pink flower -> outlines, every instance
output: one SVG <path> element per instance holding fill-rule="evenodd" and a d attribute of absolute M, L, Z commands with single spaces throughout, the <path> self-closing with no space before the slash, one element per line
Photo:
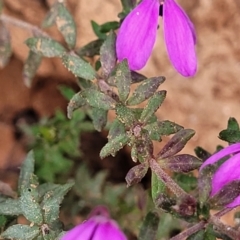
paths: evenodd
<path fill-rule="evenodd" d="M 229 158 L 222 164 L 220 166 L 212 176 L 211 189 L 210 197 L 213 197 L 220 192 L 223 188 L 232 183 L 237 181 L 240 185 L 240 169 L 239 164 L 240 166 L 240 143 L 236 143 L 229 146 L 225 148 L 214 154 L 204 162 L 200 169 L 201 172 L 206 166 L 214 164 L 223 158 L 229 156 Z M 235 192 L 233 196 L 231 192 L 229 192 L 227 197 L 228 197 L 230 201 L 231 202 L 226 205 L 226 207 L 232 208 L 240 205 L 240 195 L 237 196 L 236 191 Z"/>
<path fill-rule="evenodd" d="M 124 234 L 120 229 L 118 225 L 115 221 L 110 218 L 108 211 L 105 207 L 101 206 L 97 206 L 91 213 L 88 220 L 87 220 L 81 224 L 75 227 L 71 230 L 66 233 L 61 239 L 62 240 L 127 240 L 126 236 Z"/>
<path fill-rule="evenodd" d="M 160 5 L 159 0 L 143 0 L 125 19 L 120 27 L 117 39 L 116 46 L 117 55 L 119 60 L 127 59 L 131 70 L 138 70 L 144 67 L 151 54 L 156 38 L 159 11 Z M 196 73 L 197 67 L 197 60 L 195 51 L 196 37 L 194 27 L 191 21 L 181 7 L 173 0 L 165 0 L 163 7 L 163 25 L 165 41 L 167 50 L 170 60 L 177 71 L 185 77 L 192 76 Z"/>

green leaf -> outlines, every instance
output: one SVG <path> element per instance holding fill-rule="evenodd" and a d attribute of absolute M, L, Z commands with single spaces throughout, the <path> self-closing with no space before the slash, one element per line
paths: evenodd
<path fill-rule="evenodd" d="M 111 22 L 107 22 L 101 25 L 100 27 L 100 31 L 103 33 L 107 33 L 113 30 L 115 30 L 119 28 L 119 22 L 117 21 L 109 21 Z"/>
<path fill-rule="evenodd" d="M 32 226 L 32 227 L 27 225 L 17 224 L 12 226 L 11 226 L 1 234 L 1 237 L 6 238 L 20 240 L 31 240 L 38 236 L 40 234 L 40 230 L 38 226 Z"/>
<path fill-rule="evenodd" d="M 123 124 L 124 123 L 122 123 L 117 119 L 115 119 L 112 123 L 110 127 L 109 132 L 107 138 L 108 136 L 108 140 L 110 140 L 120 135 L 125 134 L 126 130 L 125 132 L 125 128 Z"/>
<path fill-rule="evenodd" d="M 108 111 L 103 109 L 95 108 L 92 109 L 91 117 L 93 121 L 94 128 L 98 131 L 100 132 L 105 126 L 107 122 L 107 117 Z"/>
<path fill-rule="evenodd" d="M 136 124 L 137 120 L 133 112 L 134 110 L 131 109 L 126 107 L 126 106 L 119 104 L 116 107 L 116 113 L 117 117 L 125 126 L 129 126 L 130 128 L 135 122 Z"/>
<path fill-rule="evenodd" d="M 115 75 L 116 81 L 116 85 L 119 93 L 119 97 L 122 102 L 125 102 L 128 97 L 130 92 L 131 78 L 130 70 L 128 64 L 127 60 L 124 60 L 118 64 L 116 72 L 116 77 Z"/>
<path fill-rule="evenodd" d="M 8 30 L 5 26 L 5 25 L 1 19 L 0 22 L 0 67 L 2 68 L 7 65 L 7 64 L 9 61 L 12 54 L 11 43 L 10 34 Z"/>
<path fill-rule="evenodd" d="M 155 203 L 156 200 L 159 195 L 160 194 L 165 192 L 166 188 L 166 186 L 162 180 L 160 180 L 154 172 L 152 172 L 151 181 L 151 191 L 153 202 Z"/>
<path fill-rule="evenodd" d="M 203 230 L 201 230 L 197 232 L 188 237 L 186 240 L 202 240 L 206 238 L 204 238 L 205 236 L 204 237 L 205 233 L 204 235 L 205 231 Z"/>
<path fill-rule="evenodd" d="M 147 125 L 144 127 L 149 133 L 152 140 L 161 141 L 161 136 L 163 136 L 173 134 L 183 129 L 183 127 L 173 122 L 166 120 L 164 121 L 156 121 Z"/>
<path fill-rule="evenodd" d="M 225 129 L 227 130 L 224 130 L 219 133 L 219 137 L 220 139 L 228 142 L 229 143 L 233 143 L 240 142 L 240 130 L 231 130 Z"/>
<path fill-rule="evenodd" d="M 240 130 L 239 127 L 239 125 L 236 119 L 231 117 L 230 119 L 229 117 L 227 129 L 230 130 Z"/>
<path fill-rule="evenodd" d="M 86 89 L 81 92 L 82 95 L 90 106 L 101 109 L 106 110 L 110 110 L 115 108 L 116 102 L 114 99 L 107 95 L 95 89 L 89 88 L 91 89 Z"/>
<path fill-rule="evenodd" d="M 43 223 L 43 217 L 41 208 L 38 202 L 38 194 L 35 188 L 30 188 L 23 190 L 23 191 L 19 201 L 20 202 L 20 206 L 23 214 L 29 221 L 37 224 L 40 225 Z"/>
<path fill-rule="evenodd" d="M 173 179 L 178 183 L 181 188 L 182 188 L 187 192 L 193 191 L 193 190 L 197 189 L 197 178 L 191 174 L 183 174 L 175 173 Z"/>
<path fill-rule="evenodd" d="M 47 28 L 53 26 L 55 23 L 58 12 L 58 7 L 59 3 L 57 0 L 53 5 L 50 10 L 45 17 L 42 23 L 42 27 L 45 28 Z"/>
<path fill-rule="evenodd" d="M 56 24 L 58 29 L 62 34 L 69 48 L 72 49 L 75 47 L 76 41 L 76 25 L 73 18 L 71 14 L 68 10 L 64 5 L 63 3 L 59 3 L 58 6 L 58 13 L 56 19 Z"/>
<path fill-rule="evenodd" d="M 101 26 L 94 21 L 91 21 L 92 28 L 95 34 L 98 38 L 103 40 L 106 39 L 106 34 L 101 32 Z"/>
<path fill-rule="evenodd" d="M 7 222 L 7 218 L 5 216 L 1 215 L 0 216 L 0 228 L 3 229 L 4 229 L 5 226 Z"/>
<path fill-rule="evenodd" d="M 204 161 L 210 157 L 211 155 L 211 154 L 201 147 L 199 147 L 199 146 L 195 148 L 194 151 L 197 157 L 203 160 Z"/>
<path fill-rule="evenodd" d="M 190 129 L 182 129 L 176 133 L 170 140 L 162 149 L 157 155 L 158 158 L 161 159 L 166 158 L 172 156 L 182 150 L 188 141 L 194 136 L 195 132 L 194 130 Z"/>
<path fill-rule="evenodd" d="M 67 115 L 69 119 L 71 119 L 74 111 L 77 109 L 78 109 L 86 104 L 86 101 L 82 96 L 81 92 L 77 93 L 76 93 L 72 98 L 69 103 L 67 107 Z"/>
<path fill-rule="evenodd" d="M 36 74 L 38 68 L 41 62 L 42 58 L 42 56 L 41 55 L 34 52 L 30 50 L 29 53 L 28 57 L 24 64 L 23 71 L 23 77 L 24 83 L 27 87 L 31 87 L 31 84 L 33 79 Z"/>
<path fill-rule="evenodd" d="M 18 215 L 22 214 L 22 212 L 19 204 L 19 200 L 17 199 L 10 199 L 12 198 L 2 199 L 0 197 L 0 215 L 14 215 L 18 216 Z"/>
<path fill-rule="evenodd" d="M 31 181 L 34 171 L 34 163 L 35 163 L 33 151 L 30 151 L 27 156 L 22 165 L 21 164 L 21 169 L 19 177 L 18 186 L 18 190 L 20 193 L 26 189 L 28 189 L 30 187 Z"/>
<path fill-rule="evenodd" d="M 89 80 L 91 80 L 95 79 L 96 75 L 96 73 L 95 71 L 90 64 L 78 56 L 77 55 L 69 54 L 64 54 L 62 57 L 62 61 L 64 66 L 76 76 Z"/>
<path fill-rule="evenodd" d="M 110 32 L 100 49 L 100 60 L 102 68 L 103 76 L 106 77 L 110 75 L 116 64 L 116 60 L 117 60 L 115 49 L 116 49 L 115 43 L 116 41 L 116 35 L 114 32 Z"/>
<path fill-rule="evenodd" d="M 30 49 L 31 50 L 36 53 L 46 57 L 61 57 L 66 51 L 64 47 L 61 44 L 54 40 L 49 38 L 43 37 L 37 37 L 35 38 L 30 38 L 25 41 L 26 44 Z"/>
<path fill-rule="evenodd" d="M 152 240 L 156 239 L 157 235 L 158 227 L 160 220 L 160 219 L 157 213 L 155 212 L 149 212 L 145 218 L 140 229 L 139 237 L 137 238 L 140 240 Z"/>
<path fill-rule="evenodd" d="M 163 90 L 163 91 L 156 92 L 149 100 L 146 107 L 144 109 L 141 115 L 140 121 L 143 123 L 147 122 L 149 118 L 153 117 L 152 116 L 157 110 L 160 107 L 164 100 L 166 96 L 166 91 Z"/>
<path fill-rule="evenodd" d="M 163 77 L 153 77 L 155 78 L 146 79 L 142 84 L 137 87 L 130 98 L 128 99 L 127 104 L 128 105 L 136 105 L 146 100 L 154 94 L 158 88 L 165 80 L 165 78 Z"/>
<path fill-rule="evenodd" d="M 80 56 L 84 56 L 92 58 L 93 57 L 96 55 L 99 55 L 101 46 L 102 46 L 103 42 L 103 40 L 102 39 L 98 39 L 96 40 L 95 40 L 91 42 L 90 42 L 78 50 L 77 53 Z"/>
<path fill-rule="evenodd" d="M 100 156 L 102 158 L 104 158 L 110 155 L 115 156 L 116 152 L 117 152 L 121 149 L 128 143 L 130 139 L 127 134 L 122 134 L 112 139 L 101 149 Z"/>
<path fill-rule="evenodd" d="M 67 100 L 71 100 L 76 93 L 73 89 L 73 88 L 70 87 L 65 85 L 61 85 L 59 86 L 58 87 L 58 88 L 61 93 Z"/>
<path fill-rule="evenodd" d="M 47 192 L 46 193 L 41 204 L 44 212 L 43 214 L 44 218 L 44 222 L 48 223 L 48 224 L 53 222 L 59 218 L 59 213 L 60 205 L 62 202 L 64 197 L 69 190 L 73 187 L 74 183 L 68 183 L 64 185 L 60 185 Z"/>

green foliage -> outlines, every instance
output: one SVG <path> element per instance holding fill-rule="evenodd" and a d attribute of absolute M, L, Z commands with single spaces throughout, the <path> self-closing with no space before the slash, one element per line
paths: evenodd
<path fill-rule="evenodd" d="M 36 239 L 36 237 L 46 239 L 46 235 L 57 236 L 62 231 L 60 226 L 54 229 L 50 232 L 46 232 L 42 231 L 41 232 L 42 228 L 51 228 L 51 227 L 59 217 L 59 208 L 64 196 L 70 190 L 74 183 L 69 183 L 64 185 L 48 184 L 39 185 L 37 177 L 34 173 L 34 159 L 33 152 L 30 152 L 21 167 L 18 190 L 19 189 L 19 199 L 13 199 L 7 198 L 4 200 L 0 200 L 0 207 L 2 215 L 22 215 L 29 221 L 29 225 L 16 224 L 9 227 L 1 233 L 0 237 L 5 238 L 24 240 L 29 239 Z"/>
<path fill-rule="evenodd" d="M 49 57 L 60 57 L 64 54 L 66 50 L 61 44 L 54 40 L 50 38 L 44 37 L 37 37 L 35 38 L 30 38 L 25 41 L 26 45 L 30 48 L 30 50 L 42 56 Z"/>
<path fill-rule="evenodd" d="M 219 133 L 219 138 L 223 140 L 228 142 L 229 143 L 233 143 L 240 142 L 240 132 L 239 125 L 236 119 L 234 118 L 229 118 L 228 123 L 227 129 L 223 130 Z"/>
<path fill-rule="evenodd" d="M 139 235 L 139 240 L 143 240 L 156 239 L 157 234 L 158 226 L 160 219 L 157 213 L 151 212 L 149 212 L 145 218 L 142 224 Z"/>

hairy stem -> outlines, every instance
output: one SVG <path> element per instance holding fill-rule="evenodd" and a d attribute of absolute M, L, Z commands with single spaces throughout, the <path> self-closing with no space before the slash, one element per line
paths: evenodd
<path fill-rule="evenodd" d="M 171 177 L 160 167 L 156 160 L 152 158 L 152 159 L 149 160 L 150 167 L 151 169 L 166 185 L 177 197 L 182 197 L 188 195 Z"/>
<path fill-rule="evenodd" d="M 34 36 L 43 37 L 50 37 L 50 36 L 38 27 L 29 23 L 26 22 L 4 14 L 3 13 L 0 17 L 0 20 L 8 24 L 11 24 L 17 26 L 17 27 L 25 29 L 31 32 Z"/>
<path fill-rule="evenodd" d="M 207 222 L 201 221 L 200 222 L 187 229 L 179 234 L 171 238 L 170 240 L 181 240 L 186 238 L 197 232 L 205 227 L 206 223 Z"/>

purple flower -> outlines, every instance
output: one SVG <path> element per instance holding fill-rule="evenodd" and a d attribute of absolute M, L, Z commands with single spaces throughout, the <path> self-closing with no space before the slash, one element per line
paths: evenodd
<path fill-rule="evenodd" d="M 117 56 L 120 61 L 127 58 L 131 70 L 138 70 L 144 67 L 147 61 L 150 56 L 155 42 L 158 23 L 158 18 L 160 5 L 159 0 L 143 0 L 133 11 L 132 10 L 123 22 L 119 30 L 116 45 Z M 197 65 L 195 50 L 196 37 L 194 27 L 192 23 L 181 7 L 173 0 L 165 0 L 163 10 L 163 26 L 166 46 L 169 57 L 173 65 L 180 74 L 187 77 L 192 76 L 196 73 Z"/>
<path fill-rule="evenodd" d="M 211 165 L 215 163 L 221 159 L 225 157 L 230 156 L 216 171 L 212 177 L 211 190 L 210 196 L 213 197 L 218 193 L 228 184 L 234 181 L 239 180 L 240 180 L 240 143 L 236 143 L 236 144 L 231 145 L 221 150 L 213 155 L 204 162 L 200 169 L 200 171 L 208 165 Z M 225 206 L 231 208 L 232 208 L 240 205 L 240 196 L 238 196 L 230 203 Z"/>
<path fill-rule="evenodd" d="M 116 240 L 127 240 L 126 236 L 123 233 L 119 228 L 118 224 L 113 220 L 110 217 L 108 211 L 105 207 L 101 206 L 97 206 L 91 213 L 88 220 L 87 220 L 81 224 L 75 227 L 71 230 L 66 233 L 61 239 L 62 240 Z"/>

